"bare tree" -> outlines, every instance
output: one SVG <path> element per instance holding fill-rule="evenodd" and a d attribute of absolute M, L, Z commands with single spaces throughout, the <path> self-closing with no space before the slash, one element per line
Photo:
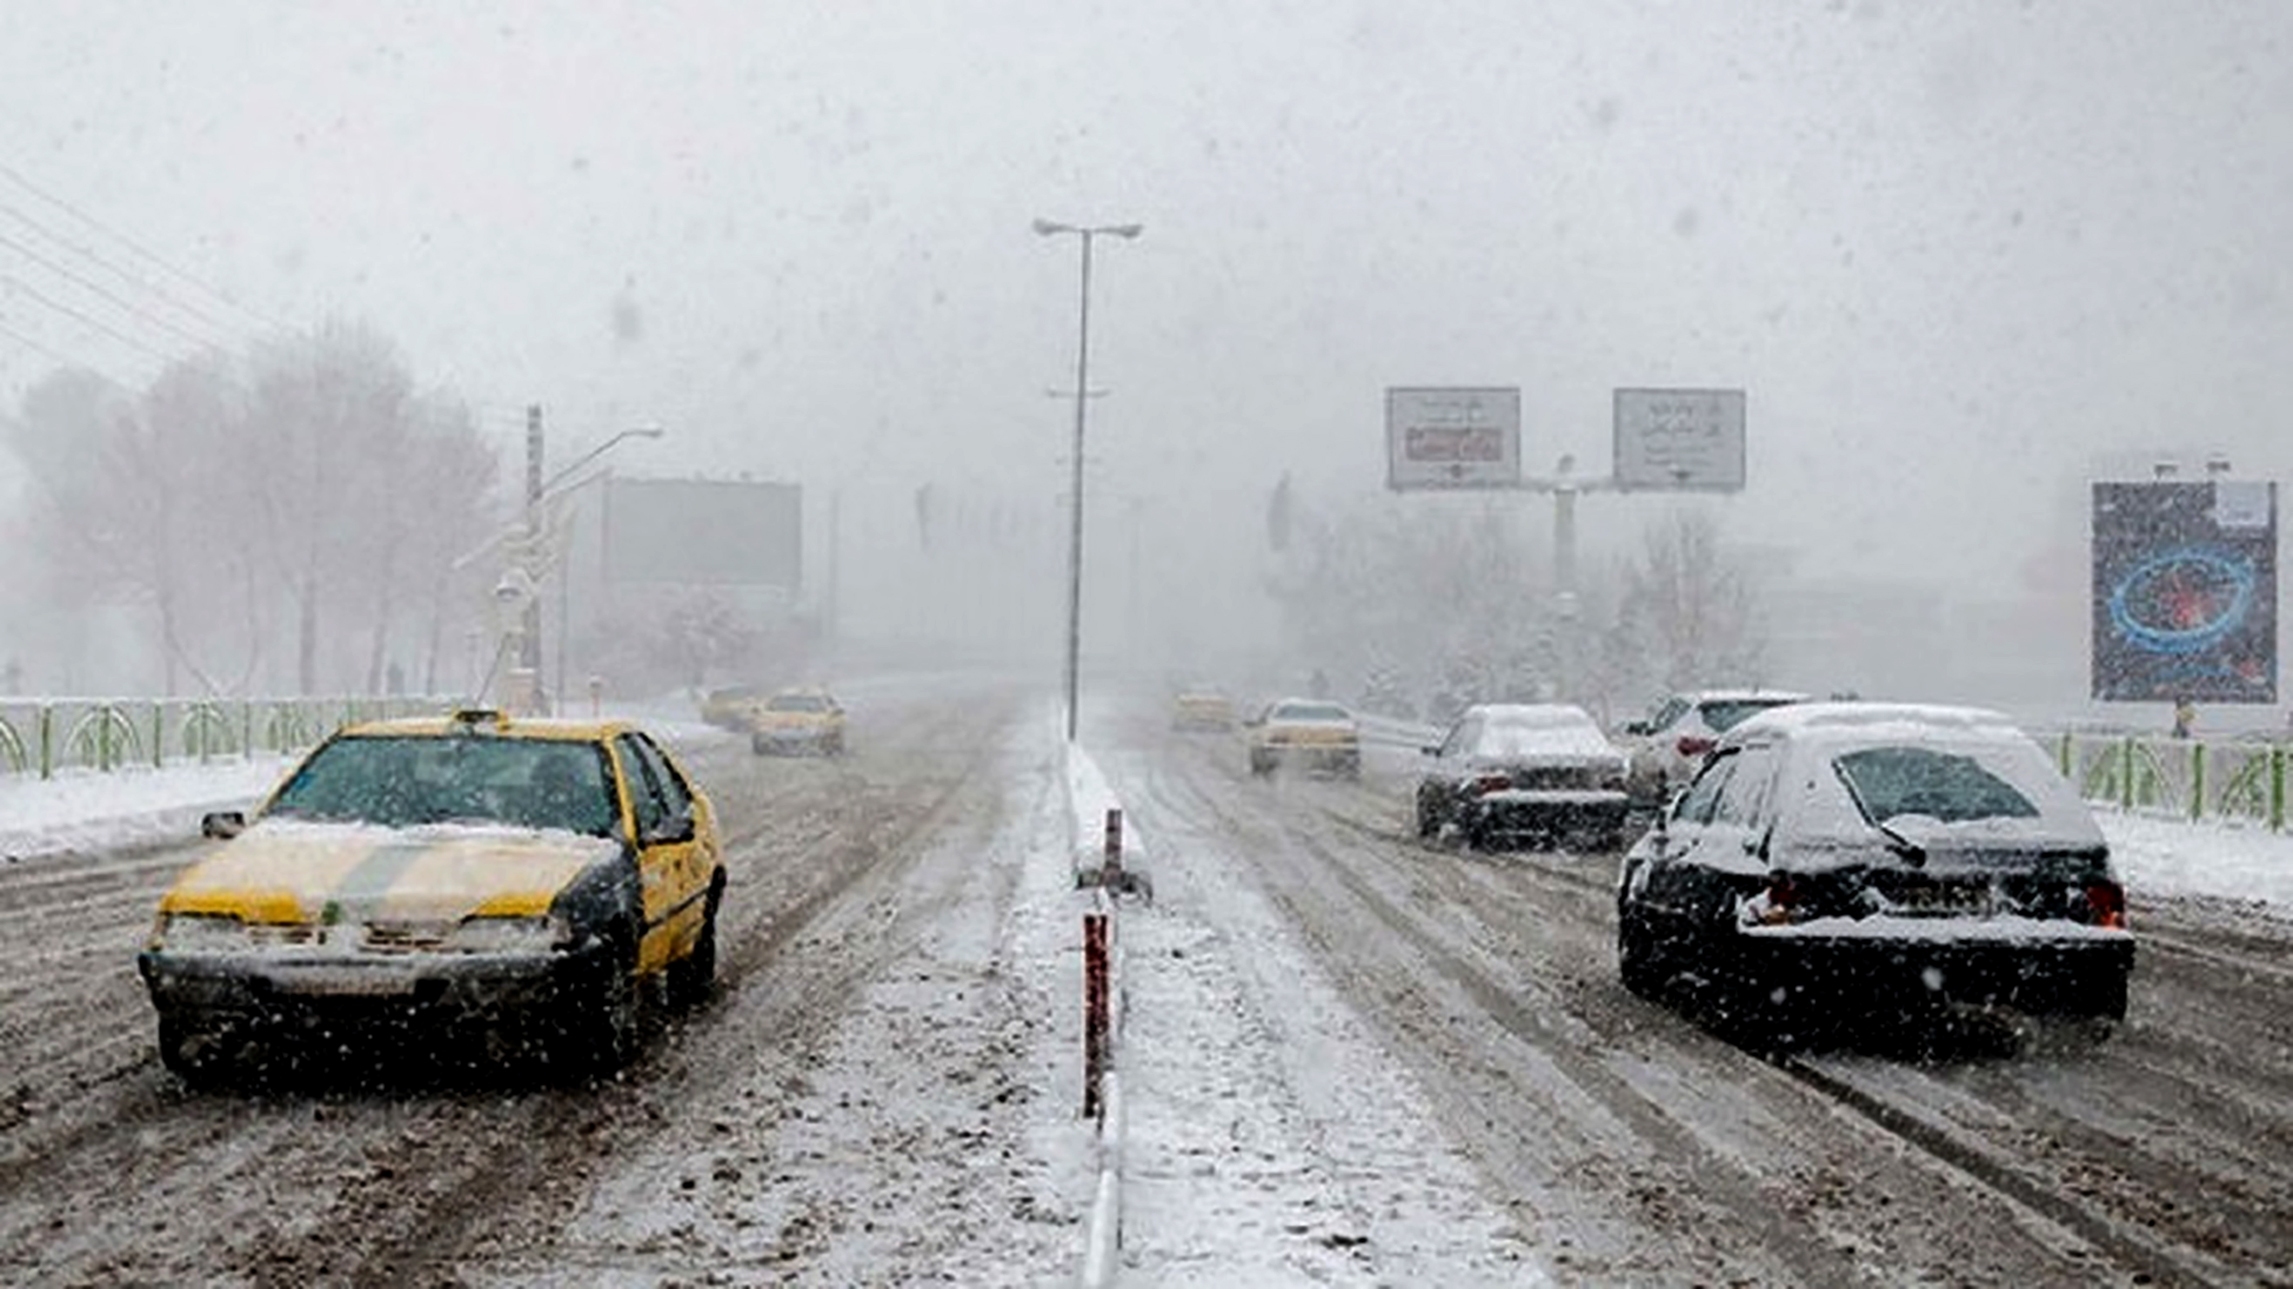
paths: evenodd
<path fill-rule="evenodd" d="M 1613 694 L 1646 695 L 1700 687 L 1755 683 L 1763 678 L 1768 642 L 1745 571 L 1730 561 L 1720 542 L 1717 523 L 1707 512 L 1680 509 L 1645 530 L 1642 553 L 1624 565 L 1615 618 L 1605 634 L 1599 668 L 1604 688 Z"/>

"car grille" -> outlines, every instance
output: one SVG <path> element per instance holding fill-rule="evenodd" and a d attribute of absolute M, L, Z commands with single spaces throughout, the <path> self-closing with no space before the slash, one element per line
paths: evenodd
<path fill-rule="evenodd" d="M 370 924 L 366 929 L 363 948 L 376 953 L 410 953 L 434 951 L 444 946 L 450 930 L 445 926 L 410 924 Z"/>

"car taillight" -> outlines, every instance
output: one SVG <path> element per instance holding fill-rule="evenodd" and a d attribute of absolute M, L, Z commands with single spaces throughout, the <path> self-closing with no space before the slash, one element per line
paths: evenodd
<path fill-rule="evenodd" d="M 1746 919 L 1764 925 L 1782 925 L 1794 920 L 1801 891 L 1795 878 L 1787 872 L 1770 872 L 1766 889 L 1762 894 L 1747 901 L 1743 908 Z"/>
<path fill-rule="evenodd" d="M 1683 735 L 1676 741 L 1676 749 L 1681 757 L 1692 759 L 1700 757 L 1711 751 L 1714 745 L 1713 739 L 1695 735 Z"/>
<path fill-rule="evenodd" d="M 2125 929 L 2127 925 L 2123 889 L 2118 883 L 2110 881 L 2096 881 L 2088 884 L 2086 894 L 2090 923 L 2099 927 Z"/>
<path fill-rule="evenodd" d="M 1467 786 L 1467 791 L 1475 796 L 1491 792 L 1504 791 L 1512 787 L 1510 777 L 1502 774 L 1488 774 L 1475 777 Z"/>

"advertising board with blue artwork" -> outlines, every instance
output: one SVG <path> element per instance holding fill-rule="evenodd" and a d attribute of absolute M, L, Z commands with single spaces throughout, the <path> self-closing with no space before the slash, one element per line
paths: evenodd
<path fill-rule="evenodd" d="M 2093 485 L 2092 540 L 2092 694 L 2097 700 L 2273 704 L 2277 697 L 2276 610 L 2276 484 L 2217 479 L 2200 482 L 2098 482 Z"/>

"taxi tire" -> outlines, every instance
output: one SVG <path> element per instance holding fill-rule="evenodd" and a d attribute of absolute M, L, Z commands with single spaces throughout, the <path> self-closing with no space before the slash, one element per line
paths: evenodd
<path fill-rule="evenodd" d="M 639 1038 L 639 993 L 631 962 L 633 956 L 625 938 L 592 980 L 590 989 L 571 1000 L 562 1016 L 562 1029 L 556 1038 L 563 1067 L 571 1074 L 605 1077 L 612 1075 L 634 1058 Z"/>
<path fill-rule="evenodd" d="M 666 974 L 666 988 L 671 1005 L 683 1009 L 697 1008 L 708 1000 L 714 988 L 717 966 L 717 916 L 723 883 L 721 874 L 712 885 L 707 901 L 702 927 L 693 949 L 686 957 L 669 965 Z"/>
<path fill-rule="evenodd" d="M 217 1085 L 223 1072 L 223 1054 L 215 1050 L 222 1037 L 208 1028 L 175 1016 L 163 1014 L 159 1021 L 157 1046 L 162 1065 L 186 1085 L 195 1088 L 207 1088 Z"/>

